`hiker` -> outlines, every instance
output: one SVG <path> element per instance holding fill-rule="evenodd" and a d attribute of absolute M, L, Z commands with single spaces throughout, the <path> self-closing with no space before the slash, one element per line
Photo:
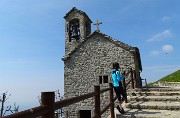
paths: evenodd
<path fill-rule="evenodd" d="M 111 74 L 113 83 L 113 87 L 116 94 L 118 98 L 119 103 L 116 108 L 117 108 L 120 113 L 123 114 L 124 112 L 124 110 L 121 104 L 123 103 L 126 97 L 126 94 L 121 82 L 124 78 L 124 77 L 121 73 L 119 69 L 120 69 L 119 63 L 115 62 L 114 64 L 113 62 L 113 69 Z"/>

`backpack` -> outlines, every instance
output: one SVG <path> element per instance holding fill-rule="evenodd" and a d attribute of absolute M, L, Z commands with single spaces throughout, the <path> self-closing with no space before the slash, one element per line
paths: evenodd
<path fill-rule="evenodd" d="M 116 71 L 118 70 L 113 70 L 113 72 L 111 72 L 116 74 L 116 78 L 117 78 L 117 74 Z M 119 87 L 123 86 L 122 85 L 121 81 L 117 81 L 119 82 Z"/>

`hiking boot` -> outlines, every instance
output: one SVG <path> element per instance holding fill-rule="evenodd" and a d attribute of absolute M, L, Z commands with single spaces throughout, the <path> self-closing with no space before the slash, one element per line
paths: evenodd
<path fill-rule="evenodd" d="M 121 110 L 118 104 L 117 107 L 116 107 L 121 114 L 124 114 L 125 112 L 123 108 Z"/>
<path fill-rule="evenodd" d="M 122 108 L 120 113 L 123 114 L 125 113 L 124 109 Z"/>

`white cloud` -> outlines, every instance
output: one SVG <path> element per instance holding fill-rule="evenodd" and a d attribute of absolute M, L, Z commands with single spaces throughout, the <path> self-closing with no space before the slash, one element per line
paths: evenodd
<path fill-rule="evenodd" d="M 166 22 L 170 20 L 171 18 L 172 17 L 164 16 L 163 17 L 161 20 L 164 22 Z"/>
<path fill-rule="evenodd" d="M 174 50 L 174 47 L 172 45 L 166 44 L 168 45 L 163 45 L 161 49 L 162 50 L 154 50 L 150 52 L 150 55 L 153 56 L 157 56 L 161 54 L 162 52 L 162 51 L 166 53 L 168 53 Z"/>
<path fill-rule="evenodd" d="M 167 29 L 164 31 L 154 35 L 149 39 L 148 38 L 148 42 L 158 41 L 168 38 L 172 37 L 172 33 L 171 30 Z"/>
<path fill-rule="evenodd" d="M 150 55 L 155 56 L 159 55 L 161 53 L 159 51 L 155 50 L 153 51 L 152 52 L 151 50 Z"/>
<path fill-rule="evenodd" d="M 163 51 L 167 53 L 173 51 L 174 49 L 175 48 L 171 45 L 163 45 L 162 48 Z"/>

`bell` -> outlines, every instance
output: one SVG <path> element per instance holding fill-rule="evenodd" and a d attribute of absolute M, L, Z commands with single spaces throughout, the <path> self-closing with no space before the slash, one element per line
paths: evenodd
<path fill-rule="evenodd" d="M 73 27 L 72 29 L 72 33 L 71 38 L 73 38 L 78 39 L 79 37 L 79 32 L 77 27 Z"/>

